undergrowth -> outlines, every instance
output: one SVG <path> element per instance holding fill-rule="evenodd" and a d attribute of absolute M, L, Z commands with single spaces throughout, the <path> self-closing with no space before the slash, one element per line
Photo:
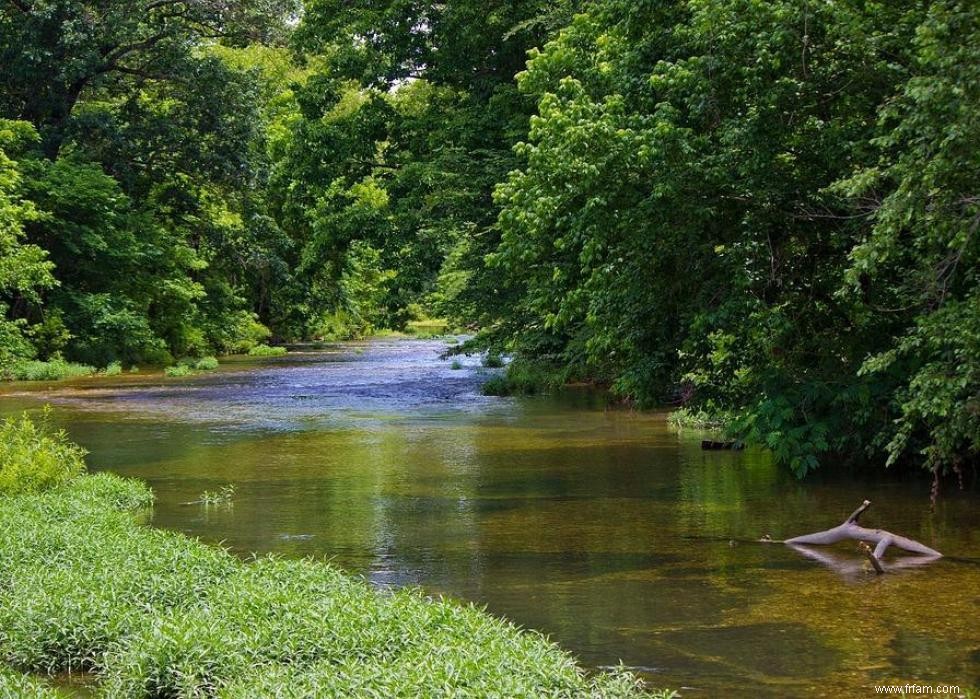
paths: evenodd
<path fill-rule="evenodd" d="M 287 354 L 286 348 L 279 346 L 271 346 L 264 344 L 259 344 L 249 350 L 248 355 L 254 357 L 275 357 Z"/>

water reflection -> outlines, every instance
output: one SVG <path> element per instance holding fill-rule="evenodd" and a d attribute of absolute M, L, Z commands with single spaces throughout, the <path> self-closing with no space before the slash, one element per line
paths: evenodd
<path fill-rule="evenodd" d="M 848 546 L 817 552 L 836 565 L 822 565 L 784 546 L 736 543 L 766 534 L 781 538 L 834 525 L 866 498 L 875 502 L 867 521 L 916 538 L 952 556 L 980 558 L 980 530 L 975 495 L 952 495 L 931 514 L 924 483 L 855 483 L 829 477 L 800 484 L 756 452 L 703 452 L 697 435 L 669 431 L 661 415 L 606 409 L 597 397 L 584 392 L 527 400 L 484 398 L 477 389 L 486 377 L 474 358 L 457 372 L 438 356 L 445 347 L 435 342 L 403 341 L 342 346 L 332 351 L 238 367 L 180 382 L 148 376 L 85 382 L 30 391 L 11 386 L 0 406 L 6 412 L 51 401 L 73 436 L 90 448 L 92 465 L 147 479 L 159 494 L 153 522 L 228 545 L 238 551 L 323 556 L 382 585 L 411 585 L 483 604 L 523 625 L 541 629 L 596 667 L 622 662 L 645 671 L 656 685 L 692 687 L 687 696 L 864 696 L 875 682 L 936 681 L 966 686 L 980 684 L 980 565 L 949 560 L 877 577 Z M 234 506 L 207 508 L 180 504 L 229 482 L 236 485 Z"/>

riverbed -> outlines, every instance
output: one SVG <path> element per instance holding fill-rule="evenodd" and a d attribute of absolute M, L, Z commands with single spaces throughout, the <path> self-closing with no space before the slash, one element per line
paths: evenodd
<path fill-rule="evenodd" d="M 227 361 L 215 372 L 182 378 L 135 374 L 50 384 L 15 384 L 0 388 L 0 414 L 52 405 L 54 420 L 90 451 L 90 467 L 145 479 L 158 495 L 151 523 L 227 546 L 243 556 L 265 553 L 326 558 L 380 586 L 413 586 L 480 605 L 523 626 L 542 631 L 594 668 L 624 663 L 657 686 L 683 688 L 683 696 L 868 696 L 876 683 L 980 686 L 980 496 L 950 489 L 931 511 L 928 480 L 874 481 L 840 474 L 796 481 L 761 451 L 701 451 L 701 432 L 671 429 L 664 414 L 613 407 L 598 393 L 579 388 L 540 398 L 482 397 L 479 386 L 490 376 L 477 357 L 461 358 L 461 369 L 444 357 L 445 341 L 388 339 L 340 344 L 274 359 Z M 919 539 L 948 557 L 932 563 L 875 575 L 852 543 L 838 545 L 819 561 L 777 544 L 750 543 L 765 534 L 777 539 L 836 525 L 864 499 L 873 501 L 864 522 Z M 231 504 L 185 504 L 230 484 L 235 488 Z"/>

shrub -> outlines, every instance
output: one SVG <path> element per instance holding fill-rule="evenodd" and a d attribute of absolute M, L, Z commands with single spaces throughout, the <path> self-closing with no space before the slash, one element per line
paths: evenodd
<path fill-rule="evenodd" d="M 712 414 L 702 410 L 693 410 L 686 408 L 681 408 L 670 413 L 667 418 L 667 423 L 678 429 L 687 428 L 699 430 L 723 430 L 728 426 L 729 422 L 724 415 Z"/>
<path fill-rule="evenodd" d="M 507 396 L 511 395 L 511 388 L 507 381 L 506 377 L 502 375 L 498 375 L 491 378 L 482 384 L 481 389 L 481 393 L 486 396 Z"/>
<path fill-rule="evenodd" d="M 173 366 L 167 367 L 164 370 L 164 374 L 168 377 L 184 377 L 190 375 L 193 370 L 185 364 L 178 364 Z"/>
<path fill-rule="evenodd" d="M 69 441 L 66 433 L 62 430 L 55 431 L 50 427 L 48 417 L 50 412 L 46 409 L 36 424 L 26 413 L 19 418 L 9 418 L 0 423 L 0 493 L 14 493 L 37 492 L 73 479 L 84 471 L 84 460 L 85 450 Z"/>
<path fill-rule="evenodd" d="M 211 356 L 206 356 L 197 360 L 194 365 L 194 369 L 200 371 L 211 371 L 215 370 L 219 367 L 219 363 L 217 359 Z"/>
<path fill-rule="evenodd" d="M 462 363 L 458 360 L 454 360 L 451 364 L 450 368 L 453 370 L 461 370 L 463 367 Z"/>
<path fill-rule="evenodd" d="M 565 383 L 567 377 L 563 371 L 546 365 L 521 361 L 516 361 L 508 365 L 505 373 L 492 377 L 482 386 L 482 394 L 487 395 L 501 396 L 520 395 L 534 395 L 554 389 Z"/>
<path fill-rule="evenodd" d="M 106 376 L 116 376 L 122 374 L 122 366 L 120 362 L 113 362 L 105 367 L 100 373 Z"/>
<path fill-rule="evenodd" d="M 244 353 L 270 336 L 271 332 L 266 326 L 259 322 L 254 314 L 247 311 L 242 310 L 227 313 L 209 328 L 210 340 L 211 345 L 218 348 L 224 353 Z"/>
<path fill-rule="evenodd" d="M 96 371 L 95 367 L 87 365 L 67 362 L 61 359 L 46 361 L 33 360 L 16 363 L 9 372 L 14 380 L 27 381 L 53 381 L 94 375 Z"/>
<path fill-rule="evenodd" d="M 275 357 L 287 354 L 287 350 L 283 347 L 275 346 L 271 346 L 264 344 L 260 344 L 249 350 L 248 355 L 254 357 Z"/>
<path fill-rule="evenodd" d="M 485 355 L 482 362 L 484 367 L 491 368 L 502 368 L 505 364 L 505 363 L 501 355 L 492 352 Z"/>

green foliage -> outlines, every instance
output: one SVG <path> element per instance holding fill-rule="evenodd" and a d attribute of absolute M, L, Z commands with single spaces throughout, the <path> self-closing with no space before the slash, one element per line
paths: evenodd
<path fill-rule="evenodd" d="M 216 491 L 204 491 L 197 502 L 206 506 L 230 504 L 234 498 L 235 488 L 234 484 L 228 484 L 220 488 Z"/>
<path fill-rule="evenodd" d="M 231 314 L 226 325 L 224 323 L 217 332 L 212 331 L 215 346 L 224 354 L 238 354 L 247 352 L 270 337 L 272 331 L 256 319 L 254 315 L 245 311 L 241 311 Z"/>
<path fill-rule="evenodd" d="M 560 367 L 557 375 L 601 383 L 640 406 L 682 402 L 692 414 L 722 417 L 739 438 L 767 446 L 798 475 L 839 457 L 924 465 L 938 473 L 976 463 L 979 439 L 976 326 L 978 250 L 978 9 L 963 0 L 861 4 L 739 0 L 499 2 L 305 2 L 192 3 L 175 14 L 170 2 L 54 0 L 0 5 L 0 375 L 31 360 L 167 365 L 176 357 L 264 351 L 268 343 L 359 338 L 386 329 L 415 332 L 425 316 L 479 332 L 466 349 L 517 358 L 496 391 L 540 385 L 524 366 Z"/>
<path fill-rule="evenodd" d="M 72 443 L 64 431 L 51 429 L 49 422 L 49 413 L 46 409 L 36 423 L 26 413 L 19 418 L 7 418 L 0 425 L 0 494 L 35 493 L 71 481 L 80 475 L 85 469 L 84 460 L 85 450 Z"/>
<path fill-rule="evenodd" d="M 0 697 L 7 699 L 13 699 L 21 697 L 31 697 L 35 699 L 57 699 L 63 696 L 38 679 L 19 673 L 12 672 L 0 667 Z"/>
<path fill-rule="evenodd" d="M 539 102 L 527 140 L 515 149 L 523 163 L 498 188 L 500 242 L 468 284 L 498 291 L 476 299 L 483 332 L 474 344 L 564 365 L 574 374 L 591 376 L 644 406 L 682 398 L 690 411 L 725 418 L 738 437 L 766 446 L 800 476 L 828 457 L 916 462 L 941 470 L 975 461 L 980 434 L 976 417 L 977 191 L 977 48 L 978 9 L 957 1 L 863 5 L 718 0 L 638 5 L 620 0 L 605 0 L 589 8 L 532 57 L 518 85 Z"/>
<path fill-rule="evenodd" d="M 122 374 L 123 369 L 121 363 L 115 362 L 108 365 L 102 370 L 99 373 L 106 376 L 117 376 Z"/>
<path fill-rule="evenodd" d="M 207 356 L 199 359 L 194 363 L 193 368 L 198 371 L 211 371 L 215 370 L 219 367 L 219 363 L 217 359 L 211 356 Z"/>
<path fill-rule="evenodd" d="M 287 108 L 259 106 L 277 101 L 285 85 L 272 86 L 260 68 L 285 51 L 262 46 L 251 52 L 232 48 L 251 41 L 282 42 L 297 5 L 248 0 L 220 7 L 200 2 L 174 13 L 170 4 L 60 0 L 45 5 L 10 3 L 0 6 L 0 48 L 6 69 L 0 83 L 0 116 L 25 120 L 0 122 L 0 220 L 4 221 L 0 241 L 0 372 L 13 360 L 64 353 L 69 359 L 97 365 L 119 362 L 167 363 L 170 357 L 214 351 L 245 351 L 270 335 L 265 324 L 289 271 L 282 256 L 290 244 L 271 216 L 264 196 L 267 151 L 263 120 L 282 119 Z"/>
<path fill-rule="evenodd" d="M 461 370 L 463 369 L 463 365 L 459 360 L 455 360 L 451 362 L 450 368 L 453 370 Z"/>
<path fill-rule="evenodd" d="M 262 345 L 258 345 L 249 350 L 248 355 L 255 357 L 275 357 L 287 354 L 286 348 L 277 346 Z"/>
<path fill-rule="evenodd" d="M 54 381 L 94 375 L 97 371 L 95 367 L 77 363 L 68 362 L 59 358 L 48 361 L 39 361 L 35 360 L 19 362 L 8 368 L 8 377 L 14 380 L 25 381 Z"/>
<path fill-rule="evenodd" d="M 56 285 L 52 272 L 53 266 L 43 248 L 25 242 L 24 224 L 37 216 L 37 212 L 31 203 L 22 199 L 20 192 L 23 176 L 21 166 L 11 158 L 38 138 L 30 124 L 0 118 L 0 375 L 5 373 L 13 362 L 34 357 L 35 350 L 29 339 L 30 332 L 25 319 L 10 317 L 11 303 L 37 300 L 41 291 Z"/>
<path fill-rule="evenodd" d="M 464 286 L 492 236 L 484 235 L 495 220 L 492 187 L 517 163 L 510 147 L 526 133 L 531 102 L 517 93 L 512 78 L 523 68 L 527 51 L 571 15 L 573 2 L 495 3 L 492 8 L 471 2 L 406 4 L 395 2 L 356 5 L 317 0 L 308 3 L 295 40 L 298 48 L 325 58 L 295 94 L 300 114 L 271 182 L 280 206 L 279 220 L 300 244 L 295 288 L 298 306 L 314 311 L 311 335 L 317 334 L 316 318 L 339 313 L 363 335 L 367 325 L 400 329 L 419 312 L 465 316 Z M 355 263 L 367 246 L 378 255 L 369 278 Z M 337 286 L 366 285 L 371 302 L 352 303 L 352 296 Z M 328 336 L 342 337 L 334 326 Z M 310 315 L 296 324 L 308 326 Z"/>
<path fill-rule="evenodd" d="M 490 378 L 481 385 L 481 393 L 486 396 L 507 396 L 511 395 L 511 388 L 504 375 L 498 375 Z"/>
<path fill-rule="evenodd" d="M 489 352 L 482 358 L 482 365 L 487 368 L 501 368 L 505 366 L 505 362 L 502 356 L 493 352 Z"/>
<path fill-rule="evenodd" d="M 173 378 L 185 377 L 190 375 L 194 372 L 192 367 L 185 364 L 178 364 L 164 368 L 164 375 Z"/>
<path fill-rule="evenodd" d="M 523 359 L 509 363 L 505 371 L 501 374 L 494 376 L 484 383 L 481 388 L 483 395 L 493 396 L 534 395 L 551 391 L 567 382 L 570 377 L 566 369 L 548 365 L 539 361 L 528 361 Z"/>
<path fill-rule="evenodd" d="M 150 502 L 145 486 L 100 474 L 33 496 L 0 499 L 0 647 L 4 660 L 20 670 L 46 673 L 85 670 L 100 678 L 100 695 L 136 697 L 267 696 L 347 695 L 372 692 L 395 696 L 505 692 L 516 696 L 595 697 L 662 696 L 645 694 L 635 677 L 624 672 L 587 675 L 574 660 L 536 632 L 522 631 L 471 606 L 427 598 L 413 589 L 384 594 L 322 562 L 265 558 L 248 562 L 179 534 L 137 526 L 129 511 Z"/>
<path fill-rule="evenodd" d="M 693 410 L 689 408 L 680 408 L 670 413 L 667 417 L 667 422 L 677 428 L 690 428 L 700 430 L 725 430 L 728 424 L 724 417 L 701 410 Z"/>

